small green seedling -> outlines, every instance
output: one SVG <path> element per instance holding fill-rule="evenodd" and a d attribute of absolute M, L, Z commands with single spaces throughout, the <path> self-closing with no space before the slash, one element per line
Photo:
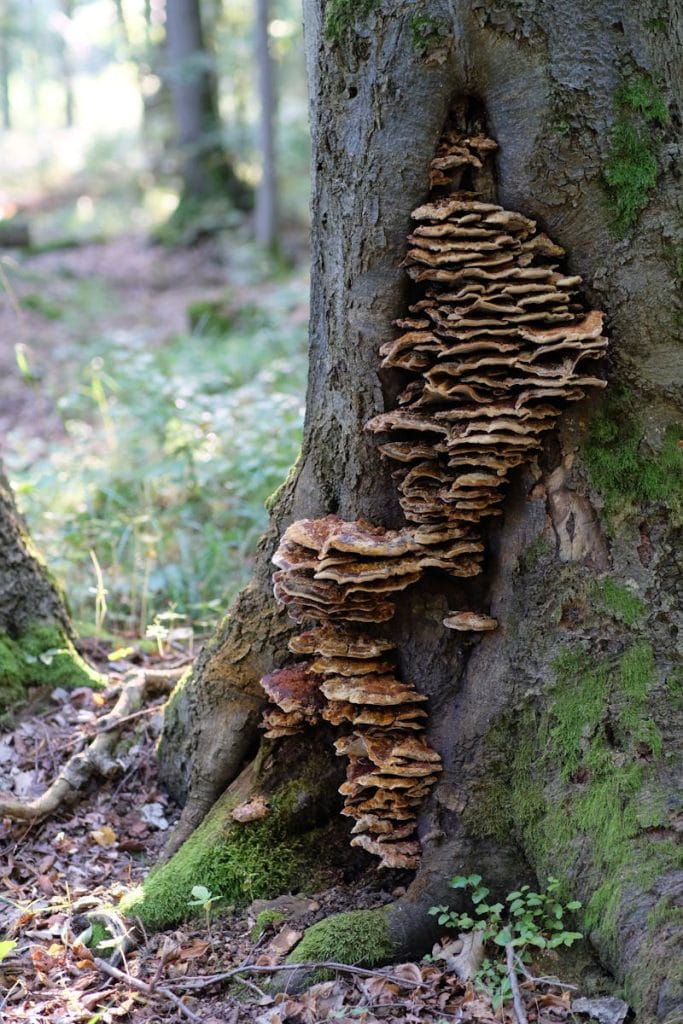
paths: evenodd
<path fill-rule="evenodd" d="M 222 898 L 222 896 L 213 896 L 210 890 L 206 887 L 202 885 L 196 885 L 192 887 L 191 893 L 192 899 L 188 901 L 188 906 L 195 907 L 201 907 L 205 910 L 207 930 L 210 935 L 211 929 L 211 909 L 213 904 Z"/>
<path fill-rule="evenodd" d="M 581 902 L 573 901 L 562 904 L 557 897 L 560 881 L 549 876 L 547 888 L 543 893 L 533 892 L 527 884 L 505 896 L 505 903 L 487 901 L 491 890 L 482 884 L 481 875 L 455 876 L 449 885 L 456 890 L 470 890 L 471 910 L 460 913 L 445 905 L 431 907 L 428 914 L 436 916 L 439 924 L 459 932 L 480 931 L 490 955 L 483 962 L 475 978 L 475 986 L 489 996 L 496 1010 L 512 995 L 504 953 L 508 946 L 512 948 L 517 958 L 523 963 L 530 962 L 532 949 L 552 949 L 562 946 L 569 946 L 582 937 L 582 933 L 568 930 L 564 920 L 564 913 L 579 910 Z"/>

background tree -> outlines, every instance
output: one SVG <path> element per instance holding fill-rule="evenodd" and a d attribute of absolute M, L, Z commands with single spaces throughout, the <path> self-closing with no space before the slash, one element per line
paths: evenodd
<path fill-rule="evenodd" d="M 242 209 L 249 205 L 249 191 L 237 176 L 229 161 L 222 142 L 216 79 L 212 57 L 204 38 L 199 0 L 168 0 L 166 7 L 166 34 L 167 78 L 170 86 L 176 133 L 175 137 L 181 161 L 183 184 L 175 220 L 180 221 L 207 200 L 227 197 L 236 208 Z"/>
<path fill-rule="evenodd" d="M 401 674 L 430 696 L 430 743 L 442 754 L 445 772 L 422 814 L 423 864 L 405 896 L 373 916 L 372 946 L 356 945 L 357 954 L 374 961 L 424 949 L 431 937 L 427 906 L 446 901 L 450 875 L 478 872 L 503 894 L 533 874 L 553 874 L 586 905 L 584 925 L 646 1019 L 665 1016 L 680 1002 L 680 978 L 670 969 L 676 958 L 675 897 L 681 883 L 670 788 L 680 751 L 680 705 L 674 698 L 675 593 L 680 579 L 674 530 L 680 522 L 680 452 L 673 426 L 680 415 L 680 390 L 674 380 L 674 180 L 668 122 L 677 103 L 671 45 L 679 14 L 649 2 L 619 12 L 605 3 L 458 5 L 433 0 L 418 13 L 408 0 L 390 4 L 306 1 L 305 10 L 313 144 L 313 274 L 307 421 L 302 457 L 278 497 L 252 580 L 171 701 L 159 757 L 165 780 L 186 807 L 170 849 L 177 851 L 128 905 L 150 925 L 162 926 L 187 913 L 187 894 L 197 881 L 230 900 L 245 900 L 309 882 L 323 850 L 334 849 L 323 829 L 340 827 L 331 793 L 340 772 L 321 729 L 311 740 L 258 744 L 257 724 L 263 700 L 258 678 L 285 661 L 291 625 L 272 599 L 269 558 L 284 527 L 294 519 L 331 513 L 393 527 L 401 522 L 391 476 L 364 430 L 366 420 L 393 402 L 399 385 L 392 373 L 379 374 L 377 350 L 406 306 L 406 279 L 400 268 L 412 211 L 428 191 L 428 166 L 450 111 L 474 99 L 500 147 L 496 170 L 502 205 L 534 217 L 567 249 L 569 270 L 583 274 L 588 301 L 609 313 L 612 350 L 607 397 L 568 412 L 536 465 L 520 472 L 507 498 L 503 524 L 490 529 L 487 577 L 466 587 L 435 575 L 405 592 L 386 634 L 399 645 Z M 441 628 L 445 611 L 475 599 L 491 607 L 503 627 L 473 646 Z M 256 789 L 270 795 L 273 812 L 264 822 L 238 826 L 229 812 Z M 331 920 L 325 954 L 341 942 Z"/>
<path fill-rule="evenodd" d="M 255 233 L 257 242 L 266 248 L 273 249 L 277 240 L 277 183 L 274 130 L 275 104 L 274 69 L 269 40 L 270 5 L 268 0 L 256 0 L 256 72 L 259 101 L 259 146 L 261 162 L 261 179 L 257 190 L 255 214 Z"/>
<path fill-rule="evenodd" d="M 0 463 L 0 711 L 6 710 L 23 696 L 28 686 L 72 686 L 98 684 L 99 678 L 82 660 L 73 646 L 74 636 L 62 595 L 33 548 L 24 523 L 16 507 L 10 486 Z"/>

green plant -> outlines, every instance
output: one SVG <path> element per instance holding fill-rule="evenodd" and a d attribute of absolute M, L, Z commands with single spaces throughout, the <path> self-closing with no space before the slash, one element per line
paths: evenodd
<path fill-rule="evenodd" d="M 479 931 L 489 955 L 483 962 L 475 978 L 475 986 L 489 996 L 496 1009 L 512 995 L 508 968 L 501 955 L 496 955 L 496 946 L 500 954 L 509 947 L 523 964 L 531 961 L 531 949 L 554 949 L 560 946 L 569 946 L 582 937 L 582 933 L 566 929 L 565 913 L 578 910 L 581 906 L 580 901 L 561 902 L 559 898 L 560 882 L 555 878 L 549 876 L 546 890 L 540 893 L 532 891 L 527 884 L 506 895 L 504 903 L 487 901 L 491 891 L 482 883 L 482 876 L 455 876 L 450 883 L 452 889 L 469 891 L 471 907 L 468 911 L 456 911 L 446 905 L 430 907 L 429 914 L 437 917 L 439 924 L 459 932 Z"/>
<path fill-rule="evenodd" d="M 205 911 L 207 931 L 211 934 L 211 911 L 213 904 L 223 898 L 222 896 L 214 896 L 206 886 L 202 885 L 194 885 L 191 890 L 191 896 L 194 897 L 186 902 L 189 907 L 200 907 Z"/>

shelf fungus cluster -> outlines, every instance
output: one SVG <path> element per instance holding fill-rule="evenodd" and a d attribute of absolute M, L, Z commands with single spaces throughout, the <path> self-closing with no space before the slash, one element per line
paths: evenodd
<path fill-rule="evenodd" d="M 418 581 L 425 570 L 436 568 L 461 578 L 481 573 L 484 554 L 482 520 L 501 514 L 508 473 L 533 457 L 561 413 L 561 402 L 582 399 L 588 386 L 605 386 L 590 366 L 606 349 L 601 312 L 585 310 L 579 298 L 580 277 L 563 274 L 558 262 L 565 253 L 530 219 L 461 189 L 466 181 L 475 189 L 488 188 L 494 177 L 488 163 L 497 144 L 486 137 L 445 133 L 431 166 L 431 199 L 414 211 L 405 264 L 417 290 L 409 315 L 397 322 L 399 336 L 381 347 L 382 365 L 408 375 L 396 408 L 371 419 L 366 429 L 386 436 L 380 451 L 399 466 L 394 473 L 407 526 L 389 531 L 363 521 L 345 522 L 336 516 L 294 522 L 286 531 L 275 555 L 274 594 L 304 631 L 290 641 L 290 650 L 307 659 L 266 676 L 262 682 L 271 704 L 264 716 L 265 736 L 274 739 L 293 734 L 321 719 L 344 730 L 335 743 L 337 753 L 348 758 L 347 779 L 339 789 L 346 799 L 343 813 L 355 819 L 352 843 L 378 856 L 383 867 L 417 867 L 416 810 L 441 772 L 440 756 L 425 741 L 425 697 L 397 677 L 391 642 L 373 635 L 375 626 L 393 617 L 395 594 Z M 494 630 L 497 620 L 480 612 L 462 610 L 449 613 L 443 625 L 464 632 Z"/>
<path fill-rule="evenodd" d="M 475 536 L 483 519 L 500 514 L 508 472 L 536 455 L 543 435 L 555 425 L 562 411 L 558 400 L 579 400 L 588 386 L 603 387 L 605 382 L 584 366 L 601 357 L 608 343 L 602 332 L 603 313 L 584 309 L 579 296 L 580 277 L 563 274 L 557 262 L 565 253 L 527 217 L 463 191 L 441 194 L 469 168 L 476 175 L 496 145 L 491 139 L 446 134 L 431 168 L 434 188 L 430 201 L 414 210 L 415 227 L 409 238 L 405 265 L 418 290 L 409 316 L 396 322 L 400 334 L 381 348 L 382 367 L 403 370 L 409 376 L 396 408 L 370 420 L 368 430 L 389 436 L 380 451 L 399 465 L 396 474 L 401 506 L 409 523 L 453 537 Z"/>
<path fill-rule="evenodd" d="M 384 622 L 393 615 L 392 595 L 417 581 L 425 567 L 437 566 L 450 571 L 454 564 L 475 572 L 483 548 L 479 542 L 421 544 L 409 530 L 387 532 L 362 521 L 345 522 L 336 516 L 294 522 L 286 531 L 275 555 L 274 591 L 296 621 L 310 627 L 290 641 L 291 652 L 308 659 L 265 676 L 261 683 L 271 702 L 264 715 L 265 736 L 274 739 L 295 733 L 321 719 L 347 730 L 336 742 L 337 753 L 348 758 L 347 778 L 339 790 L 345 798 L 344 814 L 355 819 L 352 844 L 378 856 L 384 867 L 416 868 L 420 851 L 415 835 L 417 809 L 441 771 L 440 756 L 427 745 L 424 735 L 427 714 L 423 706 L 426 698 L 397 676 L 391 641 L 370 635 L 360 624 Z"/>

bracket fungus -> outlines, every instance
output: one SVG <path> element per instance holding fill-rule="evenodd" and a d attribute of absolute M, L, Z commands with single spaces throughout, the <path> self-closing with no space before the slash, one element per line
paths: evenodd
<path fill-rule="evenodd" d="M 481 198 L 495 180 L 489 159 L 498 145 L 483 135 L 467 136 L 447 130 L 430 165 L 431 197 L 411 213 L 415 222 L 403 263 L 416 288 L 409 314 L 395 322 L 399 335 L 380 347 L 381 366 L 406 375 L 396 407 L 370 419 L 365 429 L 384 436 L 379 451 L 398 466 L 394 473 L 407 526 L 391 531 L 362 520 L 346 522 L 334 515 L 294 522 L 286 529 L 274 558 L 274 596 L 305 630 L 290 640 L 290 650 L 309 659 L 266 676 L 262 684 L 272 703 L 263 717 L 267 738 L 290 735 L 321 719 L 347 731 L 334 742 L 338 754 L 348 758 L 343 814 L 355 819 L 351 842 L 380 858 L 380 867 L 417 867 L 416 811 L 441 772 L 441 758 L 425 741 L 425 697 L 395 674 L 392 642 L 371 634 L 375 626 L 393 618 L 395 595 L 418 581 L 426 569 L 436 568 L 463 579 L 482 573 L 484 554 L 482 522 L 501 513 L 509 472 L 534 458 L 561 414 L 561 402 L 583 399 L 587 387 L 604 387 L 592 366 L 606 351 L 602 312 L 586 310 L 579 296 L 581 277 L 564 274 L 558 263 L 565 251 L 538 228 L 534 220 Z M 497 629 L 497 621 L 485 613 L 463 610 L 448 613 L 443 625 L 459 631 L 479 632 Z"/>

